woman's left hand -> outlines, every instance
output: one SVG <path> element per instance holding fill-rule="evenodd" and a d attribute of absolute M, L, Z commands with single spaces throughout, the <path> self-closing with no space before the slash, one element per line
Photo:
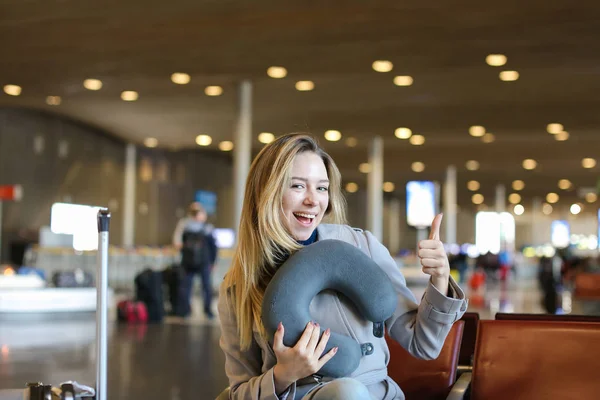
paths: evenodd
<path fill-rule="evenodd" d="M 445 296 L 447 295 L 449 282 L 450 271 L 449 262 L 443 244 L 440 240 L 440 236 L 439 232 L 443 214 L 438 214 L 434 219 L 432 223 L 429 239 L 420 241 L 418 245 L 419 247 L 418 254 L 422 267 L 422 271 L 432 277 L 432 284 Z"/>

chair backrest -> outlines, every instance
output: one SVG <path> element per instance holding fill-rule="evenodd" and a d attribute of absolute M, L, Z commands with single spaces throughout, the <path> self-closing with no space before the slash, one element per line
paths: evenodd
<path fill-rule="evenodd" d="M 584 315 L 579 315 L 567 314 L 563 315 L 547 314 L 536 314 L 514 313 L 496 313 L 495 318 L 497 320 L 520 320 L 543 321 L 554 321 L 561 322 L 559 321 L 570 322 L 591 322 L 600 323 L 600 316 Z"/>
<path fill-rule="evenodd" d="M 600 325 L 596 323 L 535 321 L 510 321 L 482 320 L 479 324 L 471 385 L 471 400 L 521 399 L 534 400 L 561 399 L 589 399 L 596 398 L 600 392 L 600 381 L 597 374 L 600 369 L 600 358 L 597 349 L 600 342 Z"/>
<path fill-rule="evenodd" d="M 479 314 L 475 312 L 465 312 L 461 320 L 465 322 L 459 358 L 459 366 L 470 366 L 472 363 L 472 357 L 474 353 L 479 319 Z"/>
<path fill-rule="evenodd" d="M 575 278 L 575 285 L 574 298 L 581 299 L 600 300 L 600 273 L 578 273 Z"/>
<path fill-rule="evenodd" d="M 417 359 L 391 338 L 386 337 L 390 353 L 390 360 L 388 366 L 388 374 L 400 387 L 406 396 L 406 400 L 419 399 L 423 400 L 446 399 L 456 379 L 456 372 L 464 324 L 464 321 L 458 321 L 453 324 L 438 358 L 434 360 L 427 360 Z"/>

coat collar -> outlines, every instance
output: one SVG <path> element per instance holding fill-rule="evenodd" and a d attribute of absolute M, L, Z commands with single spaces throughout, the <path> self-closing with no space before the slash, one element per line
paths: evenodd
<path fill-rule="evenodd" d="M 354 234 L 355 229 L 354 229 L 347 225 L 337 224 L 320 224 L 317 228 L 319 240 L 333 239 L 342 240 L 351 243 L 355 243 Z"/>

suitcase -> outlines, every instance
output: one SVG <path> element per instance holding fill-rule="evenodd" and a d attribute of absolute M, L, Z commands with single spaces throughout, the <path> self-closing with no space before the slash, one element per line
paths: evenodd
<path fill-rule="evenodd" d="M 77 269 L 73 271 L 65 271 L 55 272 L 52 277 L 52 282 L 55 287 L 60 288 L 82 288 L 93 287 L 95 282 L 93 276 L 89 273 L 81 269 Z"/>
<path fill-rule="evenodd" d="M 144 303 L 147 309 L 148 315 L 148 322 L 153 323 L 161 323 L 164 318 L 164 309 L 163 290 L 162 273 L 147 268 L 136 276 L 134 281 L 135 285 L 135 296 L 136 300 Z"/>
<path fill-rule="evenodd" d="M 187 309 L 186 305 L 189 301 L 187 295 L 184 285 L 184 282 L 186 275 L 184 268 L 176 264 L 169 267 L 163 271 L 163 281 L 167 289 L 170 307 L 170 315 L 175 316 L 183 317 L 187 315 Z"/>
<path fill-rule="evenodd" d="M 0 390 L 0 400 L 73 400 L 77 399 L 94 400 L 107 400 L 107 336 L 108 300 L 108 252 L 109 236 L 110 214 L 108 209 L 100 209 L 97 217 L 98 229 L 97 276 L 97 304 L 96 319 L 97 323 L 96 338 L 96 387 L 85 386 L 74 381 L 63 382 L 58 387 L 38 382 L 27 383 L 24 388 L 18 389 Z"/>
<path fill-rule="evenodd" d="M 17 275 L 38 275 L 41 279 L 45 281 L 46 279 L 46 274 L 44 270 L 37 268 L 26 266 L 22 266 L 17 269 Z"/>

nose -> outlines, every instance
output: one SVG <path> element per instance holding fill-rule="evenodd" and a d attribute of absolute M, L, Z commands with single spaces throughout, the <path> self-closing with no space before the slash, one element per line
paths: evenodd
<path fill-rule="evenodd" d="M 316 195 L 313 190 L 307 190 L 306 193 L 304 201 L 305 206 L 306 205 L 313 206 L 317 204 L 316 197 Z"/>

